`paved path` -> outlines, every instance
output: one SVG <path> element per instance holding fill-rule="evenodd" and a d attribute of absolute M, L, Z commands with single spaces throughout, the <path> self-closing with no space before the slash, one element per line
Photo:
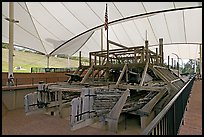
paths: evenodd
<path fill-rule="evenodd" d="M 193 87 L 192 86 L 192 91 L 189 99 L 189 103 L 187 105 L 187 111 L 185 111 L 184 116 L 184 125 L 182 125 L 180 130 L 179 135 L 202 135 L 202 80 L 197 80 L 196 82 L 195 80 Z"/>

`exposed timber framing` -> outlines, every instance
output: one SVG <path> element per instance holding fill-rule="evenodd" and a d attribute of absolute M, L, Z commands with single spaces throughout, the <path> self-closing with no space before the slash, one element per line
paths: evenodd
<path fill-rule="evenodd" d="M 148 47 L 148 42 L 146 39 L 145 43 L 146 53 L 146 64 L 144 70 L 142 74 L 142 78 L 140 82 L 139 86 L 142 86 L 144 82 L 145 77 L 147 72 L 149 62 L 149 58 Z"/>
<path fill-rule="evenodd" d="M 80 84 L 84 84 L 87 79 L 93 70 L 93 65 L 94 67 L 93 63 L 89 69 L 80 83 Z"/>
<path fill-rule="evenodd" d="M 106 117 L 106 121 L 108 121 L 108 123 L 109 131 L 116 132 L 117 132 L 118 124 L 119 117 L 123 107 L 127 99 L 127 98 L 130 94 L 130 90 L 128 88 L 123 94 L 115 105 L 107 115 Z"/>
<path fill-rule="evenodd" d="M 125 49 L 129 48 L 125 46 L 118 43 L 114 42 L 110 40 L 108 40 L 109 43 L 115 45 L 124 49 Z"/>
<path fill-rule="evenodd" d="M 127 68 L 127 64 L 125 64 L 121 73 L 120 74 L 120 75 L 116 84 L 117 87 L 121 81 L 124 74 Z"/>

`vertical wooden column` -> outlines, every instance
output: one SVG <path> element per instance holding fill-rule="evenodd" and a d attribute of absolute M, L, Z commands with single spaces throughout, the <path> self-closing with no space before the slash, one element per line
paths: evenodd
<path fill-rule="evenodd" d="M 99 65 L 102 65 L 101 59 L 103 58 L 99 55 Z"/>
<path fill-rule="evenodd" d="M 134 55 L 135 63 L 137 63 L 137 59 L 136 52 L 136 48 L 134 48 Z"/>
<path fill-rule="evenodd" d="M 81 51 L 79 51 L 79 67 L 81 67 Z"/>
<path fill-rule="evenodd" d="M 89 56 L 89 64 L 91 67 L 92 63 L 92 59 L 91 61 L 92 53 L 90 51 Z"/>
<path fill-rule="evenodd" d="M 161 56 L 160 63 L 163 64 L 163 38 L 160 38 L 159 41 L 159 55 Z"/>
<path fill-rule="evenodd" d="M 145 45 L 146 53 L 145 51 L 146 57 L 146 62 L 148 60 L 149 56 L 148 41 L 146 39 L 145 41 Z"/>
<path fill-rule="evenodd" d="M 174 68 L 174 65 L 173 58 L 171 58 L 172 60 L 172 68 Z"/>
<path fill-rule="evenodd" d="M 156 48 L 156 64 L 158 65 L 159 64 L 158 53 L 158 48 Z"/>
<path fill-rule="evenodd" d="M 169 65 L 170 66 L 169 62 L 170 58 L 168 55 L 168 69 L 169 67 L 170 69 Z"/>
<path fill-rule="evenodd" d="M 97 57 L 95 53 L 94 56 L 94 65 L 97 65 Z"/>
<path fill-rule="evenodd" d="M 141 54 L 141 58 L 140 63 L 143 63 L 144 62 L 144 58 L 145 48 L 143 47 Z"/>
<path fill-rule="evenodd" d="M 142 86 L 147 72 L 149 61 L 148 47 L 148 42 L 146 39 L 145 43 L 146 55 L 146 64 L 142 74 L 142 76 L 139 86 Z"/>

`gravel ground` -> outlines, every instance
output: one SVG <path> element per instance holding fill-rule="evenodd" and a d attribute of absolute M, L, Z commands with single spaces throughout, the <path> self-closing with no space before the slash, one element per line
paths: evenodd
<path fill-rule="evenodd" d="M 2 119 L 2 135 L 109 135 L 116 134 L 106 131 L 106 130 L 93 127 L 90 126 L 79 129 L 80 130 L 71 131 L 69 127 L 69 122 L 68 118 L 64 119 L 57 116 L 53 116 L 45 114 L 34 114 L 26 116 L 24 112 L 24 109 L 18 109 L 16 110 L 8 111 L 6 115 Z"/>
<path fill-rule="evenodd" d="M 139 134 L 138 126 L 135 126 L 139 124 L 138 123 L 134 118 L 129 118 L 131 119 L 127 120 L 126 130 L 124 130 L 124 122 L 120 122 L 118 126 L 118 133 L 109 132 L 106 128 L 101 128 L 99 124 L 96 123 L 92 125 L 79 129 L 74 131 L 70 130 L 69 119 L 69 117 L 65 118 L 61 118 L 58 116 L 53 116 L 43 113 L 39 113 L 28 115 L 25 114 L 24 109 L 15 109 L 17 110 L 8 111 L 6 115 L 2 118 L 2 135 L 128 135 L 135 135 Z"/>

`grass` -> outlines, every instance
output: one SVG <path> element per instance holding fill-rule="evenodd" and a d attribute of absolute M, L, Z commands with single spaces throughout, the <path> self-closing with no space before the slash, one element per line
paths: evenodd
<path fill-rule="evenodd" d="M 31 72 L 31 67 L 37 67 L 46 68 L 47 66 L 47 58 L 45 55 L 35 54 L 33 53 L 20 51 L 14 50 L 14 55 L 15 55 L 13 59 L 13 65 L 14 67 L 13 72 L 22 72 L 26 73 L 27 72 Z M 59 58 L 52 56 L 50 57 L 49 66 L 51 68 L 68 68 L 68 63 L 68 59 L 64 58 Z M 2 48 L 2 72 L 8 72 L 8 49 Z M 78 67 L 78 60 L 71 60 L 70 58 L 70 65 L 69 67 L 75 68 Z M 17 70 L 14 68 L 22 66 L 20 67 L 24 69 L 22 70 Z"/>

